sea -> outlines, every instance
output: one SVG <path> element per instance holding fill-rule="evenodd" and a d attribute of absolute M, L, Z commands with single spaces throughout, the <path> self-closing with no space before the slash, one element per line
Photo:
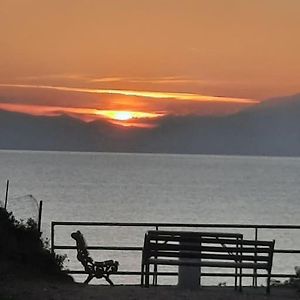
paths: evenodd
<path fill-rule="evenodd" d="M 133 222 L 183 223 L 194 224 L 251 224 L 300 225 L 300 158 L 276 157 L 149 154 L 58 152 L 20 151 L 0 151 L 0 202 L 4 205 L 6 183 L 9 179 L 9 189 L 7 207 L 19 219 L 37 218 L 39 201 L 43 201 L 42 220 L 43 239 L 50 239 L 50 221 Z M 83 232 L 88 244 L 102 246 L 142 246 L 144 234 L 150 227 L 124 227 L 56 226 L 55 231 L 55 245 L 75 245 L 70 236 L 72 231 L 79 230 Z M 276 239 L 276 249 L 300 249 L 300 230 L 272 230 L 259 230 L 259 239 Z M 117 251 L 91 251 L 91 256 L 97 260 L 118 259 L 121 271 L 140 271 L 140 254 Z M 300 264 L 300 254 L 275 254 L 273 272 L 284 273 L 294 273 L 294 267 Z M 61 250 L 60 254 L 68 254 L 64 265 L 70 269 L 83 269 L 77 261 L 74 251 Z M 241 232 L 248 238 L 254 238 L 254 231 L 249 229 L 218 229 L 217 231 L 227 231 Z M 120 276 L 118 283 L 128 283 L 130 279 Z M 139 283 L 138 277 L 129 282 Z M 202 228 L 201 231 L 216 230 Z"/>

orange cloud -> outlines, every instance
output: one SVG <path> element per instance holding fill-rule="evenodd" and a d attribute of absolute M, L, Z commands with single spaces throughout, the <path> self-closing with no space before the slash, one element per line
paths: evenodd
<path fill-rule="evenodd" d="M 0 109 L 2 109 L 8 111 L 24 113 L 37 116 L 57 116 L 66 113 L 84 115 L 96 115 L 97 111 L 96 109 L 84 108 L 72 108 L 68 107 L 52 106 L 32 105 L 22 104 L 0 103 Z"/>
<path fill-rule="evenodd" d="M 165 92 L 141 90 L 103 89 L 84 88 L 60 86 L 23 84 L 0 84 L 3 89 L 2 94 L 3 99 L 11 99 L 16 103 L 0 103 L 0 109 L 40 116 L 55 116 L 66 114 L 87 122 L 99 119 L 107 121 L 116 125 L 140 127 L 152 127 L 156 125 L 157 119 L 166 115 L 187 115 L 191 114 L 200 115 L 221 115 L 234 113 L 248 106 L 258 103 L 259 101 L 249 99 L 226 97 L 207 96 L 195 93 L 171 92 Z M 173 78 L 165 77 L 166 81 Z M 46 105 L 41 105 L 41 100 Z"/>
<path fill-rule="evenodd" d="M 141 91 L 128 90 L 110 89 L 96 89 L 86 88 L 68 87 L 60 86 L 38 85 L 16 84 L 0 84 L 0 87 L 26 88 L 37 89 L 45 89 L 61 91 L 65 91 L 85 93 L 100 94 L 114 94 L 126 96 L 130 96 L 150 98 L 159 99 L 172 99 L 182 101 L 208 102 L 221 103 L 225 103 L 250 104 L 256 104 L 260 102 L 252 99 L 239 98 L 216 96 L 208 96 L 194 93 L 174 92 Z"/>

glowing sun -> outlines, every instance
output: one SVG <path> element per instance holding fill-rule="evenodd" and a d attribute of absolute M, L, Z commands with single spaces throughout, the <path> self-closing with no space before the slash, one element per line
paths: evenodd
<path fill-rule="evenodd" d="M 133 111 L 111 110 L 100 110 L 98 109 L 93 113 L 99 116 L 104 117 L 108 121 L 113 124 L 119 125 L 127 127 L 136 127 L 151 128 L 155 126 L 146 121 L 146 119 L 153 119 L 161 117 L 165 115 L 164 113 L 149 112 Z"/>
<path fill-rule="evenodd" d="M 134 117 L 132 112 L 126 111 L 116 111 L 113 117 L 116 120 L 122 121 L 126 121 L 132 119 Z"/>

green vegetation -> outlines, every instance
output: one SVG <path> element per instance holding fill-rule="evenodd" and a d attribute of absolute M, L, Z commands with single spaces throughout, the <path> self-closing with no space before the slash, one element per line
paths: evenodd
<path fill-rule="evenodd" d="M 62 271 L 64 261 L 67 256 L 55 255 L 49 250 L 48 243 L 41 238 L 41 233 L 38 231 L 36 222 L 32 219 L 28 219 L 27 222 L 20 222 L 15 219 L 12 213 L 8 213 L 4 208 L 0 208 L 0 265 L 2 266 L 0 274 L 0 278 L 10 276 L 14 277 L 19 275 L 28 277 L 32 276 L 45 277 L 47 276 L 63 278 L 71 278 Z"/>

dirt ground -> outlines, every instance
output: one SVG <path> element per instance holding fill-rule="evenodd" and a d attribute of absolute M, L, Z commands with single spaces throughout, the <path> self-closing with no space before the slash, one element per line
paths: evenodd
<path fill-rule="evenodd" d="M 300 293 L 297 289 L 289 287 L 272 287 L 270 297 L 265 294 L 265 288 L 244 288 L 242 293 L 236 291 L 231 287 L 203 287 L 193 290 L 188 290 L 180 289 L 175 286 L 162 286 L 146 288 L 142 288 L 139 286 L 117 286 L 113 287 L 102 285 L 85 285 L 76 283 L 68 282 L 47 281 L 38 279 L 34 280 L 27 279 L 19 280 L 0 281 L 0 300 L 92 300 L 96 299 L 113 300 L 119 299 L 130 300 L 147 299 L 168 300 L 175 300 L 179 299 L 192 300 L 196 299 L 213 300 L 258 300 L 262 299 L 275 300 L 279 300 L 300 299 Z"/>

